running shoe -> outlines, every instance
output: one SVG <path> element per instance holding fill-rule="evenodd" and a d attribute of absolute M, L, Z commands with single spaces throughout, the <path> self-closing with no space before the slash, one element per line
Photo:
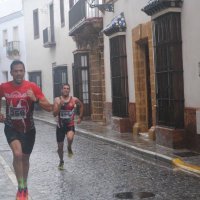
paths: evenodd
<path fill-rule="evenodd" d="M 59 171 L 60 170 L 64 170 L 64 161 L 60 161 L 59 165 L 58 166 Z"/>
<path fill-rule="evenodd" d="M 23 200 L 23 191 L 20 189 L 18 189 L 16 196 L 16 200 Z"/>
<path fill-rule="evenodd" d="M 71 148 L 68 147 L 68 156 L 70 159 L 73 155 L 73 152 Z"/>

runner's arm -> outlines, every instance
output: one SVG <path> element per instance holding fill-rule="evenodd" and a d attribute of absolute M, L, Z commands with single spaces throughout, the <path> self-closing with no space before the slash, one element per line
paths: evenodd
<path fill-rule="evenodd" d="M 1 113 L 2 102 L 2 98 L 0 98 L 0 122 L 4 122 L 5 119 L 4 114 Z"/>
<path fill-rule="evenodd" d="M 51 112 L 53 109 L 53 105 L 51 104 L 50 103 L 46 98 L 47 97 L 43 97 L 37 100 L 42 109 L 44 109 L 46 111 Z"/>
<path fill-rule="evenodd" d="M 80 112 L 79 117 L 77 122 L 78 124 L 82 121 L 83 115 L 83 111 L 84 109 L 83 104 L 77 97 L 76 99 L 76 105 L 77 103 L 80 107 Z"/>
<path fill-rule="evenodd" d="M 4 114 L 1 113 L 2 104 L 2 100 L 3 94 L 2 83 L 0 86 L 0 122 L 4 122 L 5 118 Z"/>
<path fill-rule="evenodd" d="M 32 87 L 27 91 L 27 94 L 33 102 L 38 103 L 42 109 L 44 109 L 46 111 L 51 112 L 53 109 L 53 105 L 49 103 L 49 102 L 44 95 L 39 87 L 34 83 L 32 83 Z"/>
<path fill-rule="evenodd" d="M 53 116 L 55 117 L 59 114 L 60 110 L 61 103 L 60 105 L 60 99 L 59 98 L 55 98 L 53 108 Z"/>

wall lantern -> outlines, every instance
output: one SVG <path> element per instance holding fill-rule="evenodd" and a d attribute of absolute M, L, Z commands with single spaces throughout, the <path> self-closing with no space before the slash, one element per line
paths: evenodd
<path fill-rule="evenodd" d="M 114 4 L 112 3 L 98 4 L 94 4 L 93 2 L 95 1 L 92 1 L 92 3 L 90 3 L 87 1 L 91 9 L 92 8 L 97 8 L 101 11 L 103 12 L 104 11 L 110 12 L 114 12 Z"/>

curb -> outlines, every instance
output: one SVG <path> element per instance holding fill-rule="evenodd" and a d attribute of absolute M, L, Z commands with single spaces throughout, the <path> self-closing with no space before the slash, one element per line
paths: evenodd
<path fill-rule="evenodd" d="M 191 173 L 195 175 L 200 175 L 200 166 L 195 165 L 191 164 L 185 162 L 179 158 L 174 158 L 158 153 L 140 148 L 120 141 L 114 140 L 111 138 L 107 138 L 102 136 L 80 128 L 76 127 L 76 130 L 78 134 L 87 136 L 88 137 L 96 138 L 101 140 L 104 141 L 108 142 L 112 144 L 118 145 L 126 149 L 128 149 L 137 153 L 141 155 L 144 155 L 144 157 L 148 157 L 147 156 L 153 159 L 156 159 L 160 161 L 163 161 L 168 164 L 173 165 L 187 172 Z M 51 125 L 56 125 L 56 121 L 55 123 L 50 121 L 48 121 L 38 117 L 34 117 L 34 119 L 41 121 L 42 121 Z"/>
<path fill-rule="evenodd" d="M 116 145 L 133 152 L 143 156 L 146 158 L 147 157 L 149 157 L 156 160 L 163 161 L 168 164 L 172 164 L 172 162 L 173 158 L 167 156 L 151 151 L 140 148 L 117 140 L 115 140 L 111 138 L 107 138 L 102 136 L 85 130 L 80 128 L 76 128 L 76 130 L 78 134 L 88 136 L 86 137 L 96 138 L 102 141 L 105 141 L 111 144 Z"/>
<path fill-rule="evenodd" d="M 173 164 L 178 167 L 182 168 L 184 170 L 195 173 L 199 175 L 200 175 L 200 166 L 198 166 L 191 164 L 185 162 L 179 158 L 174 158 L 172 161 Z"/>

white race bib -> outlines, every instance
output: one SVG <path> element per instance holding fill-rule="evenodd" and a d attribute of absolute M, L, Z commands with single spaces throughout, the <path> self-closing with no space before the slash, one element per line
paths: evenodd
<path fill-rule="evenodd" d="M 18 107 L 20 108 L 16 107 L 9 107 L 9 114 L 12 120 L 13 119 L 25 119 L 26 117 L 26 108 L 24 107 Z"/>

